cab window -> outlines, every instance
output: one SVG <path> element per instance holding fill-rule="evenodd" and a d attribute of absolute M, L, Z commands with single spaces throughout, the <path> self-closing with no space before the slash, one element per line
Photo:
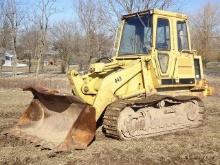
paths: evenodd
<path fill-rule="evenodd" d="M 151 47 L 152 47 L 152 42 L 151 44 L 152 38 L 152 19 L 151 15 L 146 14 L 146 15 L 131 17 L 126 19 L 125 22 L 121 40 L 119 52 L 119 56 L 122 55 L 127 55 L 144 54 L 148 54 Z"/>
<path fill-rule="evenodd" d="M 189 45 L 188 40 L 187 29 L 186 22 L 184 21 L 178 21 L 177 24 L 177 29 L 178 45 L 178 50 L 180 51 L 185 50 L 189 50 Z"/>
<path fill-rule="evenodd" d="M 170 31 L 169 20 L 167 19 L 159 18 L 158 20 L 157 27 L 157 31 L 156 44 L 156 48 L 159 50 L 170 50 Z"/>

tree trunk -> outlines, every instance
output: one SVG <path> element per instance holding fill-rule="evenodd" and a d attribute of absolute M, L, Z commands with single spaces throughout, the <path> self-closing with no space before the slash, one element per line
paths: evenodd
<path fill-rule="evenodd" d="M 38 58 L 36 72 L 36 77 L 40 76 L 39 75 L 40 70 L 41 58 L 41 54 L 39 58 Z"/>
<path fill-rule="evenodd" d="M 14 56 L 13 57 L 13 76 L 15 77 L 17 74 L 17 59 L 16 46 L 16 41 L 14 41 L 14 45 L 13 50 L 14 48 L 13 52 Z M 16 39 L 15 38 L 15 40 L 16 40 Z"/>
<path fill-rule="evenodd" d="M 31 64 L 32 66 L 31 61 L 31 54 L 29 54 L 28 62 L 29 72 L 30 74 L 31 72 Z"/>
<path fill-rule="evenodd" d="M 17 74 L 17 58 L 16 47 L 17 49 L 16 44 L 16 38 L 17 40 L 16 35 L 16 30 L 13 26 L 13 31 L 12 36 L 13 34 L 12 38 L 13 36 L 12 40 L 13 44 L 13 55 L 14 53 L 12 64 L 13 62 L 13 76 L 14 78 Z"/>
<path fill-rule="evenodd" d="M 63 57 L 61 65 L 61 73 L 66 73 L 69 69 L 69 62 L 70 56 L 68 53 L 67 55 L 63 55 Z"/>
<path fill-rule="evenodd" d="M 62 60 L 61 67 L 61 73 L 66 73 L 66 65 L 64 60 Z"/>
<path fill-rule="evenodd" d="M 17 74 L 17 58 L 16 51 L 12 51 L 14 52 L 13 61 L 12 59 L 12 64 L 13 66 L 12 65 L 13 69 L 13 76 L 14 78 Z"/>
<path fill-rule="evenodd" d="M 42 65 L 43 61 L 44 47 L 44 41 L 45 40 L 41 39 L 41 44 L 40 42 L 41 46 L 40 44 L 39 55 L 38 62 L 37 62 L 36 77 L 40 76 L 39 75 L 40 71 L 43 71 L 43 63 Z"/>
<path fill-rule="evenodd" d="M 3 58 L 0 62 L 0 76 L 2 76 L 2 71 L 4 62 Z"/>

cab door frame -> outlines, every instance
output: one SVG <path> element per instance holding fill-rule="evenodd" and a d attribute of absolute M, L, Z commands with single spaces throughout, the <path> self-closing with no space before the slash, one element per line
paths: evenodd
<path fill-rule="evenodd" d="M 153 25 L 155 25 L 153 29 L 153 39 L 154 37 L 153 45 L 154 49 L 153 56 L 154 62 L 156 66 L 157 74 L 159 79 L 171 79 L 173 74 L 173 71 L 175 67 L 174 49 L 174 45 L 173 38 L 174 40 L 173 32 L 174 34 L 173 27 L 173 19 L 170 17 L 160 15 L 156 15 L 155 13 L 153 20 Z M 169 39 L 170 45 L 169 49 L 163 50 L 159 50 L 157 46 L 157 37 L 158 23 L 159 19 L 167 20 L 169 25 Z M 160 58 L 167 58 L 164 56 L 168 56 L 168 60 L 166 65 L 167 65 L 166 71 L 163 71 L 163 68 L 160 66 L 164 64 L 162 63 L 164 62 L 160 61 Z"/>
<path fill-rule="evenodd" d="M 175 70 L 174 76 L 178 83 L 183 84 L 194 84 L 195 82 L 195 78 L 194 59 L 194 54 L 191 49 L 191 44 L 190 37 L 189 28 L 187 20 L 176 18 L 174 22 L 175 22 L 174 26 L 176 26 L 175 29 L 175 35 L 173 36 L 176 36 L 174 41 L 175 43 L 175 55 L 177 60 L 177 64 Z M 183 49 L 180 50 L 179 47 L 179 43 L 178 36 L 179 34 L 177 26 L 178 22 L 182 22 L 185 23 L 187 39 L 188 43 L 188 48 L 187 50 Z"/>

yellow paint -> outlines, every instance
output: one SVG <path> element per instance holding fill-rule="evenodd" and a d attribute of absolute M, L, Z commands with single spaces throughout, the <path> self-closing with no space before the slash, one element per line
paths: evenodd
<path fill-rule="evenodd" d="M 187 15 L 176 13 L 154 9 L 149 11 L 153 16 L 153 23 L 152 46 L 151 50 L 149 54 L 139 54 L 120 56 L 118 55 L 123 27 L 125 20 L 122 20 L 117 33 L 114 46 L 114 56 L 111 63 L 96 63 L 91 65 L 88 73 L 84 75 L 81 75 L 74 70 L 69 71 L 68 76 L 74 95 L 75 95 L 94 107 L 96 110 L 96 120 L 98 120 L 101 115 L 109 104 L 119 99 L 133 99 L 140 95 L 144 94 L 149 95 L 154 93 L 178 95 L 195 95 L 199 94 L 208 95 L 212 94 L 212 90 L 205 82 L 203 74 L 202 62 L 201 57 L 197 55 L 195 51 L 191 50 L 189 31 L 188 29 L 189 50 L 180 52 L 178 50 L 178 45 L 176 24 L 179 20 L 187 22 Z M 157 18 L 166 18 L 169 20 L 170 28 L 171 49 L 165 52 L 156 50 L 156 42 Z M 158 53 L 166 53 L 169 57 L 168 67 L 166 73 L 161 72 L 160 64 L 158 60 Z M 195 76 L 194 59 L 199 59 L 200 63 L 201 76 L 201 80 L 196 80 Z M 188 84 L 183 84 L 179 83 L 181 79 L 194 79 L 196 83 Z M 162 84 L 162 80 L 171 79 L 176 82 L 172 84 Z M 128 17 L 133 17 L 135 14 L 125 16 Z M 139 14 L 144 14 L 147 12 L 142 12 Z"/>

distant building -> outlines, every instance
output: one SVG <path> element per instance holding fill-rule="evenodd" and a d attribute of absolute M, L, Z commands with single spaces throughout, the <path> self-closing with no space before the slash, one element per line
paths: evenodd
<path fill-rule="evenodd" d="M 10 54 L 6 52 L 4 55 L 5 57 L 3 66 L 12 66 L 12 61 L 13 55 Z"/>
<path fill-rule="evenodd" d="M 4 54 L 5 57 L 3 66 L 11 67 L 12 66 L 13 58 L 14 55 L 11 54 L 7 52 Z M 21 64 L 17 63 L 17 67 L 25 67 L 28 65 L 26 64 Z"/>

